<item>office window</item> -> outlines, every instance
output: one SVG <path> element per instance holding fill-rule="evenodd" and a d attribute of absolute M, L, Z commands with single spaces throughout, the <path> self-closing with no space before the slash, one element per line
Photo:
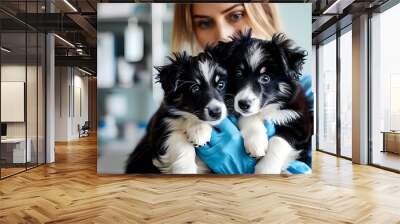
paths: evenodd
<path fill-rule="evenodd" d="M 378 165 L 393 169 L 400 170 L 400 102 L 399 98 L 400 94 L 400 66 L 398 54 L 400 51 L 399 38 L 400 40 L 400 33 L 393 27 L 398 27 L 398 21 L 400 21 L 400 5 L 397 5 L 384 12 L 373 16 L 371 20 L 372 28 L 372 46 L 371 53 L 372 65 L 371 84 L 371 113 L 372 155 L 372 163 Z"/>
<path fill-rule="evenodd" d="M 350 158 L 352 157 L 352 34 L 351 29 L 345 33 L 341 35 L 340 40 L 340 149 L 341 155 Z"/>
<path fill-rule="evenodd" d="M 319 73 L 318 82 L 319 89 L 318 94 L 318 126 L 319 130 L 318 137 L 318 149 L 328 152 L 332 153 L 336 153 L 336 81 L 336 42 L 335 37 L 331 37 L 332 40 L 324 44 L 319 46 L 318 51 L 318 75 Z"/>

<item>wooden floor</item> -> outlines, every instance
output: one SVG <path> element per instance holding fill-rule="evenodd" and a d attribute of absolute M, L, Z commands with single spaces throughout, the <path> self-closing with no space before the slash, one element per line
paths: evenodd
<path fill-rule="evenodd" d="M 23 168 L 1 168 L 1 173 L 2 177 L 6 177 L 12 175 L 23 171 L 26 170 L 24 166 Z"/>
<path fill-rule="evenodd" d="M 391 168 L 396 170 L 400 170 L 400 154 L 397 154 L 389 152 L 382 152 L 378 150 L 375 150 L 373 156 L 373 163 L 379 165 Z"/>
<path fill-rule="evenodd" d="M 350 161 L 341 159 L 321 153 L 314 153 L 314 169 L 312 175 L 280 176 L 196 176 L 187 177 L 167 176 L 99 176 L 96 172 L 96 139 L 92 137 L 80 141 L 57 145 L 55 164 L 43 166 L 0 181 L 0 223 L 165 223 L 374 223 L 400 223 L 400 175 L 368 166 L 352 165 Z"/>

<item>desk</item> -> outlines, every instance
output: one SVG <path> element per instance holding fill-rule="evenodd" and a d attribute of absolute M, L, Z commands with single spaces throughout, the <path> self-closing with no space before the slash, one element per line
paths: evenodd
<path fill-rule="evenodd" d="M 27 141 L 26 155 L 25 152 L 25 138 L 7 138 L 5 139 L 1 139 L 1 146 L 2 148 L 1 157 L 7 161 L 5 162 L 14 163 L 20 163 L 31 162 L 31 143 L 32 143 L 30 138 L 27 138 L 26 143 Z M 24 160 L 27 158 L 27 161 Z M 11 156 L 12 153 L 12 158 Z"/>
<path fill-rule="evenodd" d="M 400 154 L 400 131 L 384 131 L 380 133 L 383 133 L 383 151 L 381 152 L 390 152 Z"/>

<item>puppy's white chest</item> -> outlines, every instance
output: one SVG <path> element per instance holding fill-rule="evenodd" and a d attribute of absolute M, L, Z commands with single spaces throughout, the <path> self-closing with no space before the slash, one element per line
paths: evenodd
<path fill-rule="evenodd" d="M 205 165 L 197 158 L 193 144 L 196 144 L 204 142 L 208 142 L 211 136 L 211 127 L 206 124 L 198 123 L 185 119 L 182 118 L 178 119 L 171 119 L 166 121 L 171 132 L 164 143 L 164 147 L 166 148 L 166 153 L 160 157 L 160 161 L 154 159 L 153 164 L 159 168 L 163 173 L 188 174 L 205 173 L 209 171 Z M 192 143 L 194 141 L 197 143 Z"/>

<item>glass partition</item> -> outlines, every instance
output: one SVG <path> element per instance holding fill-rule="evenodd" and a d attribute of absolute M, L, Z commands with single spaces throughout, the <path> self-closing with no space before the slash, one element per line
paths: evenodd
<path fill-rule="evenodd" d="M 28 13 L 43 13 L 44 1 L 33 1 L 29 2 L 25 1 L 0 1 L 0 8 L 15 9 L 15 13 L 7 14 L 0 10 L 0 45 L 1 49 L 0 66 L 0 90 L 1 102 L 0 109 L 1 133 L 0 156 L 0 178 L 4 178 L 37 166 L 37 165 L 45 163 L 45 91 L 45 60 L 46 56 L 45 47 L 45 35 L 35 28 L 16 18 L 21 18 Z"/>
<path fill-rule="evenodd" d="M 336 135 L 337 131 L 336 118 L 336 93 L 337 95 L 336 86 L 336 41 L 335 37 L 332 37 L 331 40 L 326 43 L 319 46 L 318 51 L 318 76 L 319 74 L 318 81 L 319 90 L 318 97 L 318 124 L 319 129 L 318 138 L 318 149 L 327 152 L 336 154 Z"/>
<path fill-rule="evenodd" d="M 26 139 L 27 128 L 26 121 L 26 91 L 27 87 L 26 83 L 27 71 L 26 60 L 27 62 L 26 41 L 26 34 L 24 30 L 23 32 L 3 32 L 1 35 L 1 86 L 1 104 L 0 108 L 1 112 L 2 134 L 1 145 L 1 155 L 2 161 L 1 170 L 2 178 L 26 170 L 26 162 L 31 162 L 31 152 Z"/>

